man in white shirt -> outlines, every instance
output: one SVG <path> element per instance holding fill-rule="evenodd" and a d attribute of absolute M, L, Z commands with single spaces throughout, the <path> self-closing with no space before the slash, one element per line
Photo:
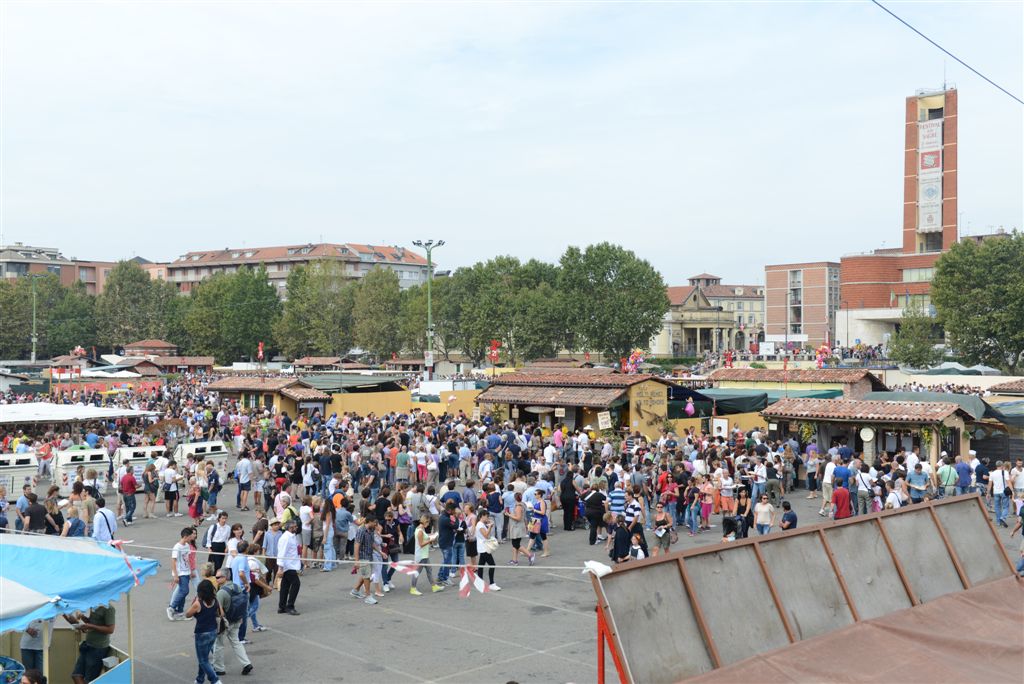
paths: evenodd
<path fill-rule="evenodd" d="M 278 613 L 282 614 L 299 615 L 295 608 L 295 603 L 300 587 L 300 581 L 298 573 L 301 567 L 301 561 L 298 550 L 299 545 L 298 538 L 299 523 L 297 519 L 293 518 L 288 521 L 285 531 L 278 542 L 277 551 L 277 563 L 279 570 L 283 573 L 280 587 Z"/>
<path fill-rule="evenodd" d="M 992 498 L 995 515 L 995 523 L 1000 526 L 1005 527 L 1009 527 L 1005 520 L 1008 513 L 1010 497 L 1006 496 L 1005 491 L 1009 486 L 1009 478 L 1006 468 L 1006 464 L 1001 461 L 996 461 L 995 468 L 991 471 L 989 482 L 988 495 Z"/>
<path fill-rule="evenodd" d="M 184 603 L 189 593 L 190 583 L 193 573 L 191 568 L 190 557 L 192 550 L 192 543 L 196 537 L 195 527 L 185 527 L 181 532 L 181 540 L 172 547 L 172 563 L 171 570 L 174 587 L 167 610 L 168 619 L 172 621 L 185 619 L 184 614 Z"/>
<path fill-rule="evenodd" d="M 182 514 L 178 512 L 178 473 L 176 469 L 176 464 L 173 460 L 169 461 L 162 475 L 163 489 L 167 513 L 166 517 L 181 517 Z"/>
<path fill-rule="evenodd" d="M 92 538 L 96 541 L 101 542 L 107 542 L 114 539 L 117 529 L 117 520 L 115 514 L 105 507 L 105 500 L 102 496 L 96 499 L 97 510 L 93 520 Z"/>
<path fill-rule="evenodd" d="M 482 482 L 488 482 L 492 480 L 493 470 L 493 455 L 489 452 L 485 454 L 484 459 L 480 464 L 478 469 L 479 477 Z"/>
<path fill-rule="evenodd" d="M 1016 499 L 1024 499 L 1024 460 L 1017 458 L 1015 467 L 1011 469 L 1009 479 L 1015 495 Z"/>
<path fill-rule="evenodd" d="M 832 506 L 831 502 L 833 489 L 833 476 L 839 456 L 837 454 L 831 457 L 824 470 L 822 480 L 822 506 L 819 511 L 819 515 L 830 518 Z"/>
<path fill-rule="evenodd" d="M 545 464 L 550 468 L 553 464 L 558 451 L 556 447 L 550 441 L 544 449 L 543 453 Z"/>

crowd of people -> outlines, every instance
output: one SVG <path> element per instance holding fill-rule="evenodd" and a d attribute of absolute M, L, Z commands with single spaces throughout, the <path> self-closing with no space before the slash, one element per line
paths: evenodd
<path fill-rule="evenodd" d="M 161 454 L 144 465 L 139 480 L 125 464 L 109 463 L 114 492 L 103 491 L 94 471 L 79 472 L 66 499 L 52 486 L 42 498 L 28 487 L 11 508 L 0 495 L 0 524 L 13 517 L 15 530 L 108 540 L 138 519 L 132 498 L 143 495 L 143 519 L 157 515 L 189 517 L 170 553 L 173 586 L 166 611 L 170 621 L 193 620 L 199 682 L 218 682 L 225 671 L 225 652 L 230 648 L 244 675 L 255 667 L 245 650 L 248 632 L 264 630 L 260 607 L 277 592 L 274 608 L 282 616 L 300 615 L 302 577 L 309 572 L 347 571 L 353 576 L 349 595 L 371 606 L 400 589 L 416 597 L 445 591 L 472 572 L 481 590 L 500 591 L 496 552 L 503 543 L 510 546 L 509 566 L 542 564 L 555 553 L 551 537 L 559 522 L 562 531 L 588 530 L 587 539 L 615 565 L 664 554 L 681 532 L 725 542 L 798 527 L 793 490 L 806 488 L 808 498 L 821 497 L 820 515 L 838 519 L 977 490 L 993 503 L 997 525 L 1007 525 L 1011 501 L 1018 509 L 1024 496 L 1024 463 L 986 465 L 974 456 L 945 458 L 935 471 L 917 449 L 882 455 L 870 465 L 840 441 L 824 449 L 792 439 L 771 440 L 762 428 L 713 437 L 693 430 L 678 435 L 665 430 L 655 439 L 625 432 L 612 438 L 560 425 L 501 422 L 486 414 L 477 420 L 461 412 L 437 416 L 427 413 L 373 415 L 304 413 L 294 417 L 267 409 L 247 409 L 206 391 L 204 383 L 170 383 L 159 392 L 125 397 L 130 406 L 151 408 L 182 423 L 177 439 L 220 439 L 231 447 L 234 502 L 219 500 L 224 483 L 211 463 L 190 455 L 180 464 Z M 0 437 L 6 451 L 61 443 L 142 444 L 168 439 L 148 419 L 91 426 L 80 435 L 8 433 Z M 253 513 L 256 522 L 244 525 L 232 519 L 233 510 Z"/>
<path fill-rule="evenodd" d="M 896 385 L 889 388 L 895 392 L 932 392 L 939 393 L 971 395 L 981 397 L 992 396 L 989 391 L 976 386 L 952 383 L 944 383 L 928 385 L 916 382 L 911 382 L 900 385 Z"/>

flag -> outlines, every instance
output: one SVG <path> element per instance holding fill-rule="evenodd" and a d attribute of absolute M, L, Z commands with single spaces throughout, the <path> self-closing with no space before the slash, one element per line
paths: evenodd
<path fill-rule="evenodd" d="M 420 566 L 412 561 L 400 561 L 396 562 L 391 562 L 389 565 L 398 572 L 412 576 L 418 576 Z"/>
<path fill-rule="evenodd" d="M 483 578 L 478 576 L 474 566 L 464 566 L 461 571 L 459 590 L 459 596 L 466 599 L 474 588 L 481 593 L 485 593 L 489 591 L 489 586 L 484 582 Z"/>

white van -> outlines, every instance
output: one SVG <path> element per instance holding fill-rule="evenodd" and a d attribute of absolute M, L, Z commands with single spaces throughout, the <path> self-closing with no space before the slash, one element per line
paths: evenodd
<path fill-rule="evenodd" d="M 53 460 L 54 483 L 60 487 L 60 495 L 65 497 L 70 495 L 78 466 L 84 466 L 84 471 L 95 469 L 97 477 L 99 494 L 104 494 L 109 486 L 109 479 L 108 475 L 110 460 L 106 449 L 101 448 L 97 449 L 72 449 L 64 451 L 57 451 Z"/>
<path fill-rule="evenodd" d="M 27 484 L 32 485 L 34 491 L 37 484 L 38 462 L 35 452 L 30 451 L 21 453 L 0 453 L 0 485 L 6 487 L 8 500 L 14 501 L 21 496 L 23 486 Z"/>

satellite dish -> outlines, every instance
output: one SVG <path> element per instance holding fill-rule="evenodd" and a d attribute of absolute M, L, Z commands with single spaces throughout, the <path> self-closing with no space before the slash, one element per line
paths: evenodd
<path fill-rule="evenodd" d="M 869 427 L 865 427 L 860 430 L 860 436 L 863 442 L 870 442 L 874 439 L 875 435 L 875 430 Z"/>

